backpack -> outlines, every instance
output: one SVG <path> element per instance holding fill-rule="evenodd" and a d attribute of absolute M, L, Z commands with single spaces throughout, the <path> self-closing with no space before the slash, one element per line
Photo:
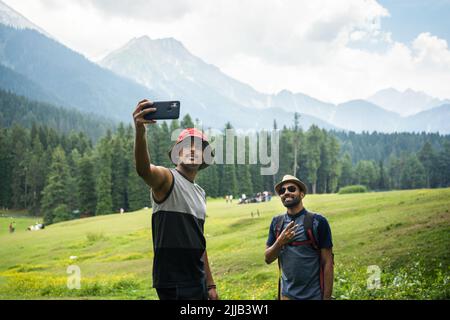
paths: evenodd
<path fill-rule="evenodd" d="M 304 228 L 307 238 L 307 240 L 303 241 L 296 241 L 288 243 L 287 245 L 294 246 L 298 246 L 309 245 L 315 250 L 319 257 L 320 273 L 320 286 L 322 295 L 323 297 L 324 281 L 324 269 L 321 262 L 321 252 L 317 242 L 314 236 L 313 229 L 313 221 L 315 214 L 308 211 L 306 211 L 303 224 Z M 283 214 L 276 217 L 276 240 L 281 235 L 285 214 Z M 279 272 L 278 283 L 278 300 L 282 299 L 281 298 L 281 266 L 279 258 L 278 261 Z"/>

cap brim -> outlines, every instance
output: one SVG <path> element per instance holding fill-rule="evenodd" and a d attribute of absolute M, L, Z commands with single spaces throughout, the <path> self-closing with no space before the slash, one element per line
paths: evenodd
<path fill-rule="evenodd" d="M 175 144 L 169 149 L 168 154 L 170 160 L 174 165 L 178 165 L 172 160 L 172 152 L 174 148 L 177 144 L 182 143 L 180 142 L 179 142 Z M 201 170 L 206 168 L 210 165 L 204 162 L 200 165 L 199 170 Z M 203 142 L 203 149 L 210 145 L 208 141 L 204 140 L 202 140 Z M 215 154 L 215 153 L 212 149 L 211 154 L 211 158 L 214 158 Z M 197 138 L 196 136 L 195 138 Z"/>
<path fill-rule="evenodd" d="M 289 179 L 289 180 L 282 181 L 278 183 L 275 187 L 275 192 L 276 190 L 277 195 L 279 195 L 279 192 L 282 185 L 288 182 L 295 183 L 304 194 L 306 195 L 308 191 L 307 186 L 301 181 L 293 179 Z"/>

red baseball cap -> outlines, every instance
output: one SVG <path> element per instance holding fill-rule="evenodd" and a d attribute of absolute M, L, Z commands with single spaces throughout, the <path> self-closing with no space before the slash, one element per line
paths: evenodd
<path fill-rule="evenodd" d="M 189 137 L 195 137 L 199 138 L 203 141 L 209 142 L 207 137 L 202 131 L 197 129 L 198 128 L 188 128 L 186 129 L 185 129 L 180 133 L 176 142 L 176 144 L 177 144 L 181 142 L 185 139 Z"/>
<path fill-rule="evenodd" d="M 171 155 L 172 155 L 173 148 L 178 144 L 188 138 L 198 138 L 202 140 L 203 148 L 204 150 L 209 144 L 208 137 L 200 130 L 196 128 L 187 128 L 182 131 L 179 135 L 175 144 L 171 148 L 168 153 L 169 157 L 174 164 L 176 165 L 176 164 L 172 159 Z M 210 165 L 204 162 L 206 161 L 203 161 L 203 162 L 199 168 L 199 170 L 201 170 L 209 166 Z M 215 152 L 211 151 L 211 157 L 214 157 L 214 153 Z"/>

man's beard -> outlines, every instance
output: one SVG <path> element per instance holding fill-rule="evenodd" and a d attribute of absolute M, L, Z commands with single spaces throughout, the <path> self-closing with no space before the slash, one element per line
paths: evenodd
<path fill-rule="evenodd" d="M 294 207 L 300 203 L 300 198 L 298 197 L 294 197 L 293 200 L 286 202 L 287 201 L 283 201 L 283 204 L 286 208 L 290 208 Z"/>
<path fill-rule="evenodd" d="M 188 171 L 198 171 L 201 165 L 202 164 L 188 163 L 180 162 L 180 165 L 185 169 Z"/>

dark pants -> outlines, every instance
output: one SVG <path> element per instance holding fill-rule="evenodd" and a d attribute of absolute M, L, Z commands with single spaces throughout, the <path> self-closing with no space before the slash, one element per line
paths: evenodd
<path fill-rule="evenodd" d="M 189 287 L 160 288 L 156 288 L 157 293 L 160 300 L 208 300 L 208 294 L 207 289 L 205 284 Z"/>

